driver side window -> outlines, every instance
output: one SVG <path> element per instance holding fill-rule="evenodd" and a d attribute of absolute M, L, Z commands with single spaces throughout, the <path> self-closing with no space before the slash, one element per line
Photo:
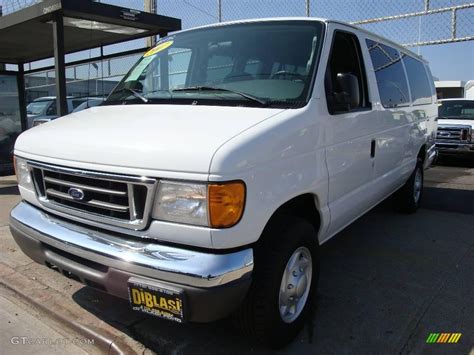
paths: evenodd
<path fill-rule="evenodd" d="M 360 46 L 358 38 L 354 34 L 344 31 L 335 31 L 333 39 L 332 46 L 325 75 L 325 88 L 328 110 L 332 114 L 337 114 L 371 108 L 368 98 L 367 80 Z M 348 92 L 347 81 L 349 76 L 358 94 L 357 98 L 354 94 L 351 101 L 350 95 L 355 93 Z"/>

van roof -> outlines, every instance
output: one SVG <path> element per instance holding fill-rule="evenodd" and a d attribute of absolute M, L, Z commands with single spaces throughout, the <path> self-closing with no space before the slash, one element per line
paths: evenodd
<path fill-rule="evenodd" d="M 219 27 L 229 25 L 248 23 L 252 23 L 276 21 L 292 21 L 315 22 L 321 22 L 326 24 L 330 23 L 334 23 L 339 24 L 353 28 L 353 29 L 364 33 L 385 43 L 397 48 L 400 51 L 411 56 L 416 58 L 425 63 L 428 63 L 424 58 L 420 56 L 403 46 L 393 41 L 366 30 L 360 27 L 341 21 L 337 20 L 333 20 L 325 18 L 309 17 L 275 17 L 271 18 L 261 18 L 237 20 L 217 23 L 200 26 L 195 27 L 175 32 L 173 33 L 181 33 L 191 31 L 197 29 L 202 29 L 206 28 Z"/>

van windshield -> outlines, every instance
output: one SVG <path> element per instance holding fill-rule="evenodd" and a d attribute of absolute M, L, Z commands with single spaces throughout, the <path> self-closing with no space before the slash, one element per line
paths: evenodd
<path fill-rule="evenodd" d="M 474 119 L 474 100 L 451 100 L 447 101 L 441 101 L 438 110 L 438 115 L 440 118 L 463 119 L 467 119 L 471 120 Z"/>
<path fill-rule="evenodd" d="M 314 21 L 270 21 L 268 22 L 244 23 L 192 30 L 168 36 L 162 39 L 139 60 L 109 96 L 104 104 L 131 103 L 155 103 L 282 107 L 301 107 L 307 103 L 321 44 L 323 27 L 322 23 Z"/>
<path fill-rule="evenodd" d="M 53 99 L 49 100 L 34 101 L 27 105 L 27 114 L 30 115 L 45 115 L 48 108 L 54 101 Z"/>

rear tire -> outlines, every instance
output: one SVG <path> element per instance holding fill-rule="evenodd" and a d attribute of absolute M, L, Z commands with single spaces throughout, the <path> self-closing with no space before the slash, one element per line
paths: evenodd
<path fill-rule="evenodd" d="M 303 327 L 307 319 L 312 314 L 319 273 L 319 267 L 317 241 L 317 236 L 313 226 L 305 220 L 290 216 L 283 216 L 265 230 L 255 251 L 255 266 L 252 284 L 248 293 L 242 305 L 235 314 L 234 319 L 238 326 L 244 333 L 263 345 L 273 348 L 281 348 L 293 340 Z"/>
<path fill-rule="evenodd" d="M 423 163 L 421 159 L 418 159 L 417 164 L 412 174 L 408 180 L 402 188 L 395 193 L 395 207 L 399 212 L 408 214 L 416 212 L 419 207 L 423 194 L 423 182 L 424 176 L 423 167 Z"/>

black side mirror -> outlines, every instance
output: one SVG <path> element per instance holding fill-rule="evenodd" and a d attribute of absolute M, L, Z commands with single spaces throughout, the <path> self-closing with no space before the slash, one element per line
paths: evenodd
<path fill-rule="evenodd" d="M 55 115 L 57 114 L 56 105 L 55 103 L 54 103 L 50 105 L 47 110 L 46 115 L 49 116 Z"/>
<path fill-rule="evenodd" d="M 359 106 L 360 102 L 360 98 L 359 85 L 358 79 L 355 75 L 348 73 L 337 73 L 337 82 L 340 90 L 336 96 L 337 103 L 346 107 L 351 108 Z"/>

